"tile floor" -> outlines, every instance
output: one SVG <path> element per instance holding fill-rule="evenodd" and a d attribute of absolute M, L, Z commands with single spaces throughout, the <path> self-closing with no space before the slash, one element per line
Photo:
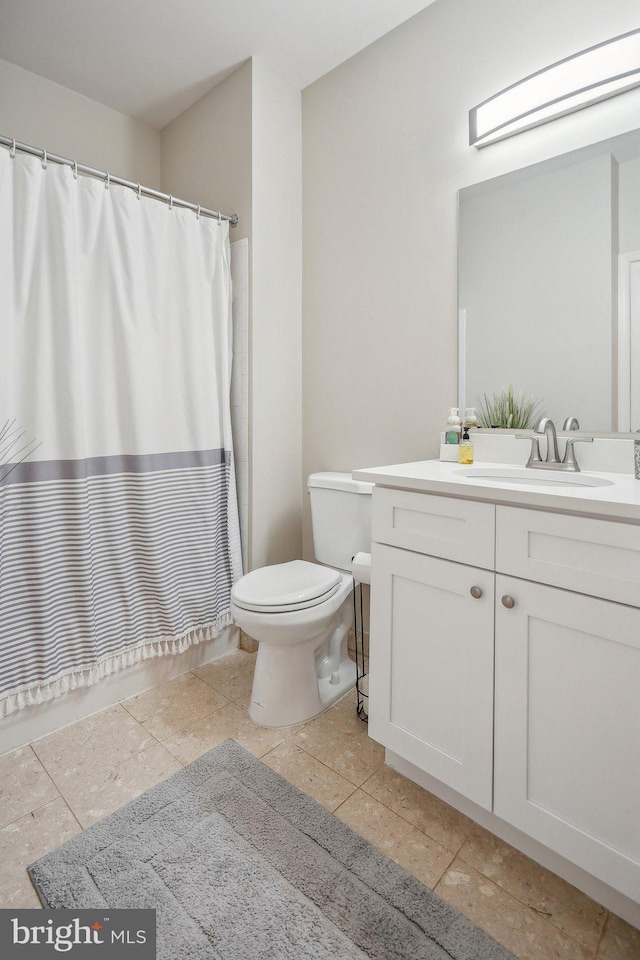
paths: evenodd
<path fill-rule="evenodd" d="M 639 960 L 640 932 L 417 786 L 383 765 L 383 748 L 367 737 L 367 727 L 355 716 L 355 697 L 350 693 L 319 718 L 289 730 L 269 730 L 253 725 L 246 713 L 256 655 L 240 650 L 39 740 L 0 759 L 0 906 L 39 906 L 24 866 L 128 801 L 230 736 L 283 776 L 317 800 L 494 937 L 521 960 Z"/>

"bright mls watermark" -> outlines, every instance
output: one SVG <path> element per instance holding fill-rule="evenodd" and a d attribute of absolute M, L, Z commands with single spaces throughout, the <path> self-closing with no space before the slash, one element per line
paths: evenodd
<path fill-rule="evenodd" d="M 83 909 L 79 910 L 60 909 L 56 910 L 0 910 L 0 956 L 5 960 L 44 960 L 49 957 L 71 956 L 75 960 L 156 960 L 156 911 L 152 909 L 100 909 L 94 910 Z"/>

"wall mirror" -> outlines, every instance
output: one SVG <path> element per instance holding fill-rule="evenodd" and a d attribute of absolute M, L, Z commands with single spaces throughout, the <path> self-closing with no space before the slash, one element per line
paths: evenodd
<path fill-rule="evenodd" d="M 595 433 L 640 431 L 640 130 L 462 189 L 459 193 L 459 406 L 478 406 L 480 401 L 512 386 L 515 392 L 540 400 L 540 415 L 550 416 L 560 427 L 569 416 L 577 417 L 582 430 Z"/>

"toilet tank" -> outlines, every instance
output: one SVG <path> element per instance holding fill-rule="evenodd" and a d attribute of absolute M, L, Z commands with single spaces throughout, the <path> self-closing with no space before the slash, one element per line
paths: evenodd
<path fill-rule="evenodd" d="M 309 475 L 307 486 L 310 497 L 315 559 L 320 563 L 346 571 L 350 571 L 352 557 L 359 552 L 370 552 L 371 542 L 371 495 L 374 484 L 353 480 L 349 473 L 324 472 Z"/>

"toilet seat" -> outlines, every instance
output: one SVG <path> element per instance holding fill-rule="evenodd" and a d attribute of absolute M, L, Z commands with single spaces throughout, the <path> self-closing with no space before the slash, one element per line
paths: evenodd
<path fill-rule="evenodd" d="M 248 573 L 235 584 L 232 590 L 231 599 L 237 606 L 250 611 L 268 613 L 281 613 L 304 609 L 320 604 L 335 594 L 342 580 L 342 576 L 338 571 L 310 562 L 298 560 L 269 566 Z"/>

